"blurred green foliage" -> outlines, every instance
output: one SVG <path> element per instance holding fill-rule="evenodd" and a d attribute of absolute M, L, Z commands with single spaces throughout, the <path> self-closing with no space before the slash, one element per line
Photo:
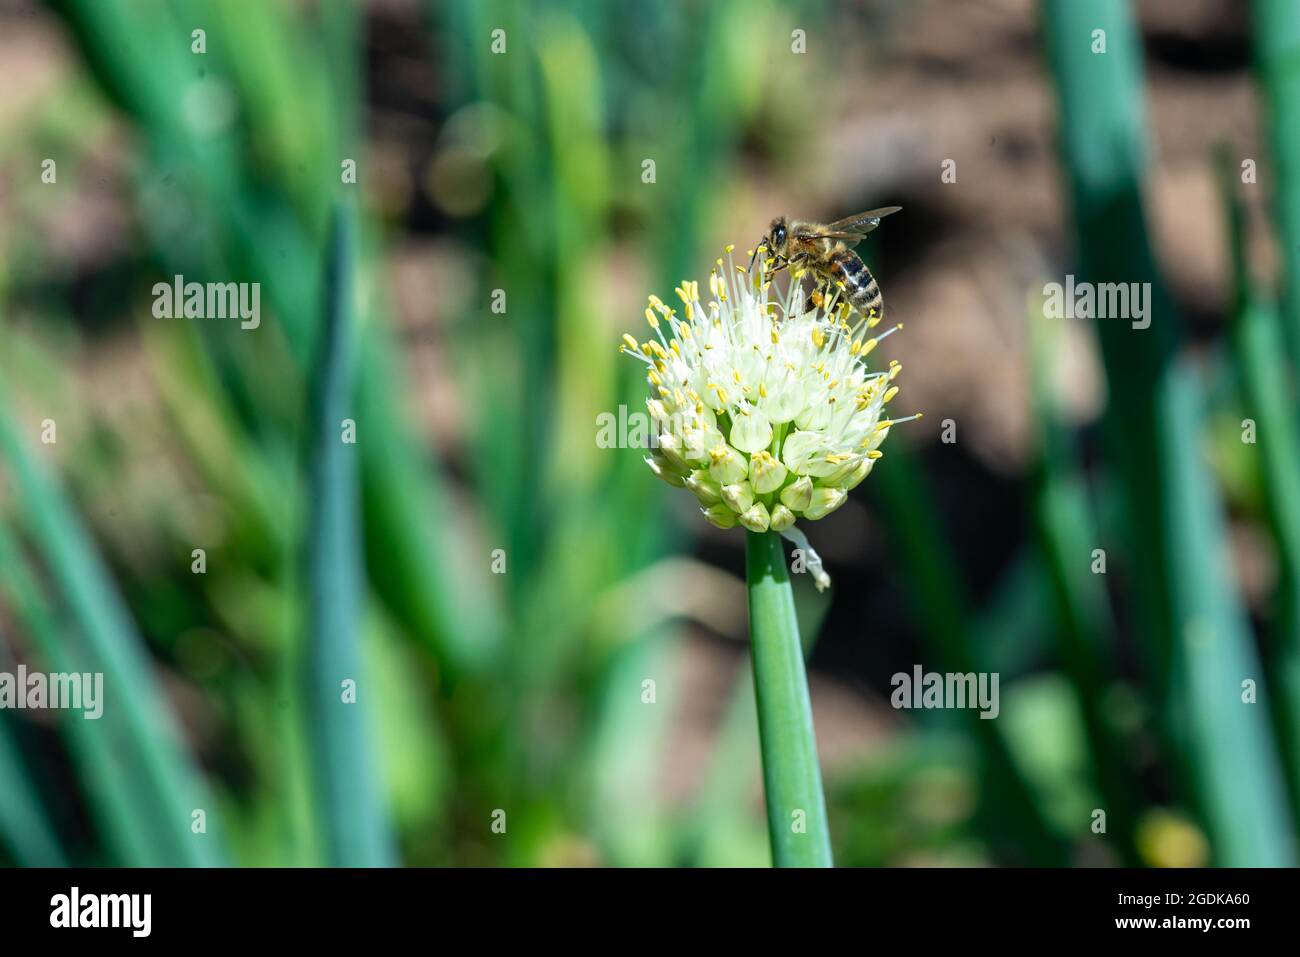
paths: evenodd
<path fill-rule="evenodd" d="M 132 246 L 87 302 L 67 276 L 50 288 L 28 278 L 62 274 L 54 249 L 38 235 L 12 244 L 0 280 L 6 346 L 0 358 L 0 662 L 104 673 L 110 705 L 98 723 L 65 713 L 46 726 L 0 711 L 0 859 L 22 864 L 766 865 L 752 686 L 739 674 L 694 793 L 671 801 L 662 784 L 680 758 L 669 743 L 674 683 L 660 679 L 657 707 L 641 702 L 644 677 L 667 675 L 682 633 L 670 602 L 646 583 L 690 542 L 635 452 L 599 450 L 591 440 L 597 414 L 641 402 L 643 387 L 615 344 L 637 317 L 609 319 L 594 293 L 616 241 L 638 252 L 651 290 L 669 289 L 711 256 L 704 236 L 736 201 L 730 175 L 757 147 L 778 176 L 799 176 L 798 143 L 826 121 L 801 105 L 832 67 L 810 56 L 775 77 L 753 67 L 787 51 L 791 23 L 832 30 L 836 15 L 820 4 L 727 1 L 705 4 L 438 0 L 424 11 L 439 130 L 479 161 L 490 188 L 480 210 L 436 226 L 475 253 L 464 303 L 435 291 L 464 449 L 439 448 L 411 420 L 413 386 L 387 269 L 394 223 L 367 193 L 365 21 L 354 5 L 158 0 L 53 1 L 82 67 L 36 115 L 10 118 L 30 135 L 2 148 L 5 167 L 30 171 L 57 155 L 61 185 L 76 182 L 98 146 L 121 136 Z M 1203 453 L 1217 409 L 1154 261 L 1142 208 L 1147 147 L 1139 50 L 1127 3 L 1046 0 L 1041 21 L 1047 72 L 1059 95 L 1061 157 L 1081 279 L 1151 282 L 1157 300 L 1150 330 L 1098 323 L 1110 399 L 1105 460 L 1085 468 L 1078 436 L 1051 404 L 1053 329 L 1029 313 L 1038 457 L 1030 472 L 1030 542 L 989 599 L 977 600 L 945 530 L 921 453 L 901 442 L 871 478 L 925 656 L 946 670 L 1001 672 L 1004 716 L 919 714 L 868 761 L 827 776 L 837 863 L 1173 863 L 1208 858 L 1218 864 L 1294 864 L 1300 760 L 1295 354 L 1279 347 L 1295 323 L 1293 298 L 1249 283 L 1239 254 L 1229 342 L 1204 359 L 1241 386 L 1228 400 L 1259 424 L 1261 444 L 1232 446 L 1257 522 L 1276 539 L 1284 574 L 1260 644 L 1225 560 L 1225 485 Z M 144 289 L 177 273 L 189 279 L 260 282 L 266 319 L 254 335 L 232 324 L 153 321 Z M 1282 233 L 1299 206 L 1289 32 L 1262 30 L 1258 63 L 1273 122 Z M 121 338 L 152 390 L 99 406 L 83 376 Z M 1126 571 L 1118 599 L 1088 567 L 1099 540 Z M 1117 645 L 1127 617 L 1144 653 L 1138 674 L 1121 669 Z M 338 675 L 358 676 L 358 711 L 339 710 Z M 38 184 L 17 191 L 18 210 L 63 199 Z M 798 592 L 808 639 L 826 607 Z M 330 444 L 342 416 L 357 422 L 356 447 Z M 43 418 L 58 420 L 59 443 L 44 449 L 36 440 Z M 1259 683 L 1263 707 L 1242 704 L 1242 680 Z M 656 158 L 655 188 L 640 182 L 643 157 Z M 357 161 L 360 187 L 340 181 L 346 159 Z M 1096 27 L 1107 30 L 1109 54 L 1090 52 Z M 495 289 L 509 297 L 504 316 L 488 312 Z M 196 26 L 204 26 L 207 53 L 190 52 Z M 192 573 L 193 548 L 206 550 L 206 573 Z M 492 52 L 493 30 L 505 29 L 506 56 Z M 867 623 L 861 596 L 839 595 Z M 1260 2 L 1263 24 L 1283 5 Z M 504 809 L 509 838 L 491 829 Z"/>

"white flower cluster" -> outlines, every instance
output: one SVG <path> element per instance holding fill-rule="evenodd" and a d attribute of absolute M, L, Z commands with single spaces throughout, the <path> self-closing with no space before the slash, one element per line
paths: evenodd
<path fill-rule="evenodd" d="M 645 314 L 654 336 L 643 343 L 625 335 L 622 350 L 646 363 L 652 395 L 646 402 L 656 432 L 648 464 L 666 483 L 689 489 L 699 500 L 704 517 L 721 529 L 741 525 L 755 532 L 776 531 L 806 546 L 803 536 L 792 530 L 797 518 L 819 520 L 844 504 L 849 490 L 864 480 L 882 454 L 879 448 L 896 421 L 885 416 L 885 407 L 899 391 L 893 383 L 901 367 L 894 361 L 885 371 L 869 372 L 865 359 L 886 334 L 871 336 L 875 317 L 850 324 L 848 304 L 815 294 L 809 302 L 799 281 L 791 281 L 787 294 L 773 296 L 770 259 L 760 258 L 755 272 L 733 263 L 729 246 L 726 265 L 720 258 L 709 280 L 710 299 L 702 303 L 697 283 L 687 282 L 675 290 L 683 305 L 680 313 L 652 295 Z M 827 582 L 818 565 L 814 570 L 820 588 Z"/>

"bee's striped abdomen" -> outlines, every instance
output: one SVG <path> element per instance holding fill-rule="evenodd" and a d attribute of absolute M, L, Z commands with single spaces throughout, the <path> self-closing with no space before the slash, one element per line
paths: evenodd
<path fill-rule="evenodd" d="M 883 316 L 883 301 L 879 287 L 869 270 L 858 256 L 848 248 L 841 248 L 831 253 L 829 266 L 833 279 L 843 283 L 845 297 L 862 316 L 870 318 Z"/>

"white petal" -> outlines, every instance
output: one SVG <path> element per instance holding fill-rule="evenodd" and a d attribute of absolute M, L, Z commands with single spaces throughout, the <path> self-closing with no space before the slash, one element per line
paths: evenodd
<path fill-rule="evenodd" d="M 791 470 L 799 474 L 806 474 L 808 463 L 818 452 L 823 447 L 823 437 L 820 433 L 807 431 L 796 431 L 784 440 L 781 457 L 786 466 Z"/>
<path fill-rule="evenodd" d="M 767 448 L 772 440 L 772 427 L 767 415 L 757 408 L 751 407 L 746 410 L 738 410 L 731 431 L 730 444 L 740 451 L 750 454 Z"/>

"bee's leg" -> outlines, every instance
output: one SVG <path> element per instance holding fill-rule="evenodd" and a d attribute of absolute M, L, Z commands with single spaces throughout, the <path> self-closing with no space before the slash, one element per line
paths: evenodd
<path fill-rule="evenodd" d="M 832 308 L 836 308 L 843 300 L 838 294 L 843 288 L 837 289 L 834 282 L 824 277 L 819 276 L 814 279 L 814 285 L 809 298 L 816 308 L 824 308 L 829 312 Z"/>
<path fill-rule="evenodd" d="M 805 282 L 805 289 L 807 289 L 807 301 L 813 304 L 814 308 L 821 308 L 827 300 L 829 289 L 825 280 L 816 269 L 807 268 L 805 264 L 804 270 L 800 275 L 800 281 Z"/>
<path fill-rule="evenodd" d="M 784 269 L 789 265 L 789 261 L 781 257 L 773 255 L 773 266 L 767 271 L 768 275 L 772 275 Z M 751 272 L 759 250 L 756 248 L 750 262 L 750 266 Z"/>

